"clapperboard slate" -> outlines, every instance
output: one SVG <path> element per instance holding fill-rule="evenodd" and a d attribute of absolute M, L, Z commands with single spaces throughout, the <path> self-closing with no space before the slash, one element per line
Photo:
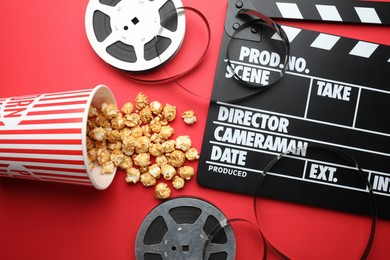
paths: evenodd
<path fill-rule="evenodd" d="M 234 22 L 236 10 L 235 2 L 230 0 L 225 23 L 225 31 L 223 36 L 212 96 L 213 101 L 210 105 L 197 176 L 198 184 L 207 187 L 251 195 L 254 191 L 259 176 L 267 163 L 277 155 L 288 149 L 303 145 L 323 145 L 336 148 L 353 157 L 368 176 L 377 200 L 379 217 L 390 219 L 390 47 L 374 43 L 292 27 L 282 26 L 288 36 L 291 49 L 289 68 L 284 76 L 271 87 L 260 93 L 252 95 L 255 91 L 233 78 L 229 77 L 231 70 L 226 61 L 227 47 L 232 35 L 231 29 Z M 318 151 L 303 150 L 283 159 L 268 173 L 262 194 L 267 197 L 362 214 L 367 214 L 371 208 L 367 189 L 356 170 L 347 163 L 325 152 Z M 236 74 L 246 72 L 245 80 L 254 80 L 249 74 L 262 70 L 267 71 L 267 64 L 263 66 L 249 59 L 250 51 L 260 42 L 243 40 L 233 55 L 230 53 L 231 66 L 241 66 Z M 250 96 L 237 102 L 230 101 L 241 96 Z M 281 42 L 279 37 L 273 37 L 275 41 Z M 265 40 L 265 36 L 259 39 Z"/>

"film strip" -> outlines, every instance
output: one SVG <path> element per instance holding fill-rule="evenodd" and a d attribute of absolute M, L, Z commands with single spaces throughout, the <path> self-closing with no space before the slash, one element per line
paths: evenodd
<path fill-rule="evenodd" d="M 372 1 L 367 1 L 345 0 L 341 1 L 321 0 L 271 0 L 269 1 L 243 1 L 244 3 L 251 2 L 257 10 L 261 10 L 266 15 L 273 18 L 304 20 L 335 22 L 357 23 L 364 24 L 390 25 L 390 2 Z"/>
<path fill-rule="evenodd" d="M 225 27 L 212 95 L 212 100 L 229 100 L 241 95 L 249 97 L 238 102 L 217 102 L 210 105 L 197 178 L 199 184 L 208 187 L 252 195 L 257 178 L 268 161 L 277 155 L 295 147 L 309 145 L 324 145 L 338 149 L 356 159 L 367 174 L 378 204 L 378 215 L 382 218 L 390 219 L 390 211 L 387 206 L 390 198 L 390 169 L 388 162 L 390 155 L 390 121 L 388 117 L 379 115 L 390 109 L 390 90 L 386 74 L 390 69 L 390 47 L 383 45 L 294 27 L 282 26 L 290 41 L 291 53 L 286 74 L 271 88 L 253 96 L 254 91 L 228 76 L 228 65 L 226 61 L 226 49 L 234 34 L 234 23 L 242 24 L 246 22 L 232 15 L 252 2 L 229 1 Z M 361 206 L 361 201 L 365 201 L 367 190 L 365 186 L 356 182 L 352 176 L 351 168 L 343 163 L 302 150 L 287 161 L 289 165 L 271 172 L 269 179 L 271 183 L 265 190 L 263 196 L 362 214 L 370 214 L 370 209 Z M 238 75 L 248 81 L 258 79 L 252 75 L 258 75 L 262 72 L 280 67 L 280 62 L 273 62 L 274 51 L 256 50 L 259 40 L 264 40 L 267 35 L 263 35 L 256 41 L 249 29 L 234 40 L 237 42 L 235 54 L 230 57 L 232 64 L 236 65 Z M 307 195 L 303 196 L 297 195 L 296 190 L 303 190 Z M 275 35 L 269 35 L 276 42 L 281 40 Z"/>
<path fill-rule="evenodd" d="M 260 209 L 259 205 L 261 200 L 262 194 L 268 175 L 277 166 L 282 164 L 280 163 L 292 154 L 299 153 L 303 149 L 313 151 L 317 151 L 322 157 L 327 156 L 331 156 L 333 160 L 339 160 L 345 163 L 351 167 L 351 169 L 355 171 L 356 179 L 360 179 L 361 183 L 365 186 L 368 192 L 367 195 L 369 210 L 370 208 L 369 214 L 371 218 L 370 229 L 369 235 L 363 251 L 361 254 L 360 259 L 367 259 L 368 256 L 371 250 L 375 235 L 377 218 L 377 207 L 375 198 L 373 193 L 372 186 L 368 180 L 367 174 L 363 171 L 355 160 L 347 154 L 339 150 L 326 146 L 312 145 L 310 146 L 293 148 L 293 149 L 280 154 L 276 156 L 266 165 L 257 182 L 254 194 L 254 210 L 257 224 L 259 225 L 259 230 L 262 227 Z M 286 254 L 282 252 L 263 236 L 266 244 L 282 259 L 290 259 Z"/>

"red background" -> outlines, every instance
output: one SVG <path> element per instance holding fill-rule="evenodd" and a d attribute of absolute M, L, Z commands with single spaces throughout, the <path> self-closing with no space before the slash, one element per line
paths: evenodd
<path fill-rule="evenodd" d="M 179 113 L 189 109 L 194 109 L 199 119 L 193 127 L 185 126 L 180 119 L 173 123 L 176 135 L 187 134 L 193 139 L 193 146 L 200 150 L 207 116 L 208 102 L 190 94 L 173 83 L 158 85 L 144 85 L 134 82 L 106 64 L 94 53 L 86 37 L 84 26 L 84 16 L 88 0 L 68 1 L 19 0 L 15 1 L 4 1 L 1 5 L 0 76 L 0 97 L 83 89 L 105 84 L 111 88 L 119 105 L 132 101 L 139 91 L 143 91 L 150 99 L 176 105 Z M 119 170 L 111 186 L 106 191 L 98 191 L 88 187 L 5 178 L 0 178 L 0 259 L 134 259 L 134 245 L 137 231 L 143 219 L 159 202 L 152 195 L 153 191 L 140 185 L 129 185 L 124 180 L 124 173 Z M 273 244 L 294 259 L 357 259 L 362 252 L 368 236 L 370 222 L 367 218 L 328 210 L 262 199 L 260 216 L 265 234 Z M 200 88 L 205 94 L 211 92 L 228 1 L 185 0 L 184 5 L 195 7 L 205 15 L 211 25 L 211 46 L 202 64 L 182 81 L 189 88 Z M 229 218 L 244 218 L 254 222 L 253 203 L 252 197 L 202 188 L 192 179 L 181 192 L 174 192 L 173 196 L 196 196 L 209 201 L 218 207 Z M 317 30 L 390 45 L 390 26 L 316 24 L 290 23 Z M 389 239 L 390 221 L 379 220 L 377 227 L 377 232 L 369 259 L 385 259 L 390 255 Z M 257 237 L 241 226 L 237 231 L 238 249 L 238 259 L 253 259 L 256 250 Z M 191 39 L 189 47 L 196 49 L 200 47 Z M 272 260 L 277 257 L 271 254 Z"/>

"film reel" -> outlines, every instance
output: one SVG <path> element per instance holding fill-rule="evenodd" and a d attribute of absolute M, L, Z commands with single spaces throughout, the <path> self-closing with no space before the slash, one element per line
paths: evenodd
<path fill-rule="evenodd" d="M 170 59 L 176 54 L 180 47 L 184 38 L 185 30 L 185 16 L 183 12 L 180 16 L 177 12 L 173 16 L 172 12 L 178 8 L 182 7 L 182 2 L 179 0 L 145 0 L 135 1 L 113 0 L 90 0 L 86 9 L 85 22 L 86 31 L 89 42 L 96 53 L 107 63 L 119 69 L 130 72 L 141 72 L 150 70 L 159 66 Z M 158 51 L 154 46 L 159 45 Z M 168 14 L 170 19 L 165 19 Z"/>
<path fill-rule="evenodd" d="M 135 247 L 136 259 L 140 260 L 171 259 L 189 259 L 197 260 L 201 259 L 216 260 L 233 260 L 235 257 L 235 239 L 233 231 L 230 227 L 224 227 L 223 231 L 208 242 L 207 251 L 202 259 L 204 248 L 209 235 L 219 223 L 223 222 L 226 218 L 221 211 L 209 203 L 199 199 L 193 198 L 177 198 L 165 202 L 156 207 L 146 216 L 138 230 Z"/>

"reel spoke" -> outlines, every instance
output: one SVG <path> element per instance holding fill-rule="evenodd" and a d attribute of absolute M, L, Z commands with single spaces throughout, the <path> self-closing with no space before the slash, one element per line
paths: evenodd
<path fill-rule="evenodd" d="M 144 49 L 144 45 L 142 44 L 136 44 L 133 46 L 136 54 L 137 60 L 137 62 L 145 61 L 144 54 L 145 50 Z"/>
<path fill-rule="evenodd" d="M 161 29 L 159 31 L 158 35 L 172 40 L 173 38 L 174 40 L 175 34 L 175 33 L 163 27 L 161 27 Z"/>
<path fill-rule="evenodd" d="M 92 10 L 96 11 L 100 11 L 105 14 L 111 17 L 113 16 L 115 11 L 115 7 L 103 4 L 101 4 L 99 0 L 91 0 L 89 4 L 93 5 L 91 6 Z"/>

